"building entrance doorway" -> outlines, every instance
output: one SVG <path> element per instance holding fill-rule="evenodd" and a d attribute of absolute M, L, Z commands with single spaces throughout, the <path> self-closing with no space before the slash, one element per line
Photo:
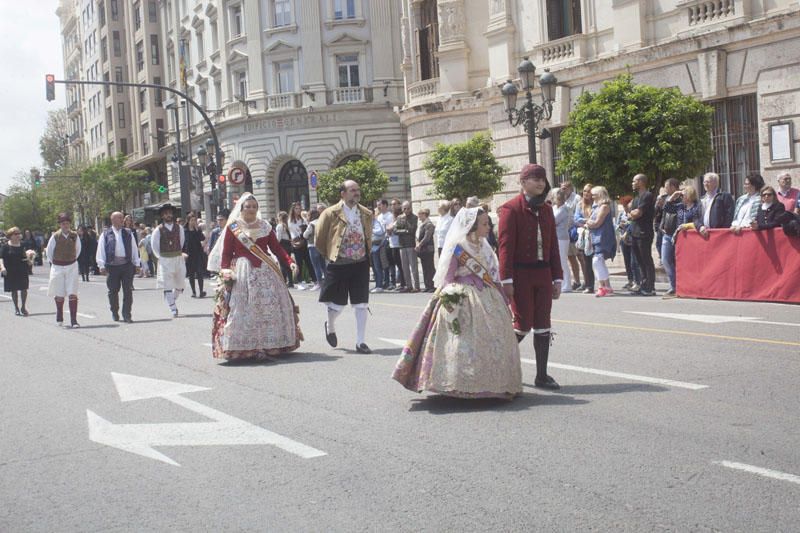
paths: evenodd
<path fill-rule="evenodd" d="M 309 194 L 308 175 L 306 169 L 300 161 L 296 160 L 292 160 L 283 165 L 280 171 L 278 183 L 279 203 L 279 210 L 288 212 L 291 206 L 295 201 L 299 201 L 304 209 L 309 209 Z"/>

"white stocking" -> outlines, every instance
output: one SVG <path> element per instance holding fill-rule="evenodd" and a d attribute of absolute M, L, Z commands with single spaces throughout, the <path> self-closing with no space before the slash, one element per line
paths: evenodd
<path fill-rule="evenodd" d="M 356 321 L 357 337 L 356 341 L 357 345 L 359 345 L 365 342 L 365 334 L 367 319 L 368 309 L 365 307 L 355 307 L 354 311 L 355 313 Z"/>
<path fill-rule="evenodd" d="M 328 305 L 327 312 L 327 329 L 328 333 L 335 333 L 335 321 L 337 317 L 341 314 L 341 309 L 336 309 Z"/>
<path fill-rule="evenodd" d="M 164 291 L 164 295 L 169 307 L 172 311 L 176 309 L 176 300 L 175 296 L 174 291 Z"/>

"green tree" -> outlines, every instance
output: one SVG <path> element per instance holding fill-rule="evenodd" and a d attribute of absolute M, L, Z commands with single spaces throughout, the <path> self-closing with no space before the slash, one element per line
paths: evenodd
<path fill-rule="evenodd" d="M 45 231 L 54 227 L 54 214 L 46 204 L 43 185 L 35 186 L 32 176 L 39 170 L 33 167 L 30 171 L 19 171 L 13 176 L 14 183 L 7 189 L 7 198 L 4 204 L 4 223 L 7 227 L 16 226 L 23 230 L 27 229 Z"/>
<path fill-rule="evenodd" d="M 684 95 L 676 88 L 664 89 L 633 83 L 631 75 L 626 73 L 606 82 L 598 93 L 583 93 L 570 115 L 569 124 L 561 134 L 559 149 L 562 155 L 556 170 L 571 174 L 576 180 L 604 185 L 614 195 L 630 191 L 630 179 L 637 173 L 646 173 L 651 179 L 651 184 L 657 187 L 665 180 L 671 177 L 682 179 L 695 176 L 706 168 L 712 155 L 711 138 L 711 108 L 692 97 Z"/>
<path fill-rule="evenodd" d="M 133 201 L 133 195 L 148 191 L 155 192 L 158 187 L 158 183 L 145 179 L 149 175 L 143 170 L 135 170 L 125 166 L 126 155 L 120 154 L 114 157 L 107 157 L 89 165 L 80 172 L 78 185 L 83 191 L 88 212 L 103 215 L 116 210 L 124 210 Z"/>
<path fill-rule="evenodd" d="M 60 109 L 48 112 L 48 116 L 45 130 L 40 139 L 40 152 L 46 173 L 62 170 L 68 164 L 67 145 L 67 113 L 65 109 Z"/>
<path fill-rule="evenodd" d="M 489 132 L 477 134 L 467 141 L 461 143 L 449 144 L 437 143 L 424 163 L 424 167 L 431 177 L 433 186 L 429 193 L 441 198 L 466 198 L 470 196 L 487 197 L 501 190 L 503 186 L 503 175 L 508 169 L 498 163 L 493 153 L 494 144 Z"/>
<path fill-rule="evenodd" d="M 388 175 L 382 171 L 374 159 L 366 157 L 359 160 L 351 161 L 344 165 L 333 169 L 326 173 L 322 173 L 318 179 L 317 193 L 320 200 L 329 204 L 337 203 L 340 199 L 340 186 L 346 180 L 354 180 L 360 185 L 361 197 L 360 203 L 364 205 L 371 205 L 375 200 L 380 199 L 388 187 L 389 181 Z"/>

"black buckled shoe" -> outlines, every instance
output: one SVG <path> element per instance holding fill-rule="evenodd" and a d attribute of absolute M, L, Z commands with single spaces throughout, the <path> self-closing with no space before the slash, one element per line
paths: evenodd
<path fill-rule="evenodd" d="M 356 352 L 362 354 L 371 354 L 372 352 L 370 348 L 364 343 L 362 343 L 356 345 Z"/>
<path fill-rule="evenodd" d="M 551 377 L 548 375 L 543 378 L 536 377 L 534 383 L 535 387 L 550 390 L 556 390 L 560 389 L 559 384 Z"/>
<path fill-rule="evenodd" d="M 112 319 L 114 322 L 118 322 L 120 319 L 119 314 L 116 312 L 112 312 Z"/>
<path fill-rule="evenodd" d="M 338 343 L 338 340 L 335 332 L 329 333 L 328 330 L 327 321 L 325 321 L 324 326 L 326 340 L 331 347 L 336 347 Z"/>

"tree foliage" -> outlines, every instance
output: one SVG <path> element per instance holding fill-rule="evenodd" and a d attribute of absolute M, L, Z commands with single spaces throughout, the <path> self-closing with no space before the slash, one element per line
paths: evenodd
<path fill-rule="evenodd" d="M 382 171 L 374 159 L 366 157 L 355 161 L 351 161 L 342 166 L 321 174 L 318 179 L 317 193 L 320 200 L 329 204 L 334 204 L 340 200 L 340 185 L 347 180 L 354 180 L 359 184 L 361 195 L 360 203 L 364 205 L 371 205 L 375 200 L 380 199 L 388 187 L 389 181 L 388 175 Z"/>
<path fill-rule="evenodd" d="M 122 211 L 132 200 L 134 195 L 147 191 L 156 192 L 159 185 L 155 182 L 144 179 L 148 176 L 147 171 L 130 169 L 125 166 L 126 156 L 121 153 L 114 157 L 107 157 L 91 164 L 81 171 L 79 181 L 80 187 L 85 190 L 85 204 L 95 213 L 105 215 L 116 210 Z"/>
<path fill-rule="evenodd" d="M 65 109 L 49 111 L 45 130 L 39 141 L 40 148 L 40 152 L 44 165 L 44 169 L 47 173 L 55 171 L 61 170 L 68 164 L 67 145 L 67 138 L 68 134 L 67 125 L 67 113 Z"/>
<path fill-rule="evenodd" d="M 694 98 L 683 94 L 676 88 L 665 89 L 633 83 L 631 74 L 622 74 L 613 80 L 606 82 L 598 93 L 584 93 L 571 113 L 569 123 L 561 134 L 559 149 L 562 155 L 556 170 L 570 174 L 578 181 L 605 185 L 611 194 L 620 194 L 630 190 L 630 179 L 637 173 L 646 173 L 656 187 L 671 176 L 680 179 L 696 176 L 707 166 L 712 155 L 711 136 L 712 109 Z"/>
<path fill-rule="evenodd" d="M 498 163 L 493 153 L 494 144 L 489 132 L 477 134 L 467 141 L 460 143 L 448 144 L 438 143 L 423 164 L 432 179 L 433 187 L 429 193 L 441 198 L 466 198 L 470 196 L 487 197 L 501 190 L 503 186 L 503 174 L 508 170 Z"/>
<path fill-rule="evenodd" d="M 34 168 L 29 172 L 20 171 L 14 178 L 15 182 L 8 190 L 8 197 L 4 205 L 4 222 L 7 226 L 16 225 L 22 228 L 43 231 L 53 230 L 56 226 L 57 213 L 64 212 L 78 214 L 78 220 L 92 221 L 98 216 L 103 217 L 116 210 L 124 211 L 131 203 L 135 194 L 158 189 L 156 183 L 145 179 L 147 172 L 125 168 L 125 155 L 98 160 L 86 166 L 73 166 L 46 174 L 38 186 L 31 177 L 39 170 Z"/>

